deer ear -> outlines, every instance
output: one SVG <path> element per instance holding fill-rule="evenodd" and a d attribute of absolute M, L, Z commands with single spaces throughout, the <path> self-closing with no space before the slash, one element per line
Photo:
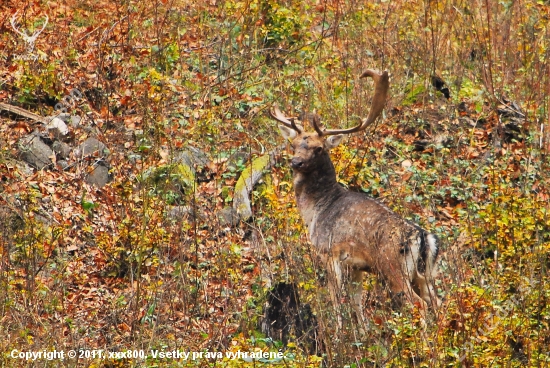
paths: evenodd
<path fill-rule="evenodd" d="M 281 134 L 285 139 L 290 140 L 294 139 L 296 137 L 297 133 L 294 129 L 289 128 L 283 125 L 279 125 L 279 129 L 281 133 Z"/>
<path fill-rule="evenodd" d="M 331 149 L 337 147 L 341 142 L 344 137 L 344 135 L 343 134 L 340 134 L 336 135 L 332 135 L 326 138 L 325 145 L 326 149 Z"/>

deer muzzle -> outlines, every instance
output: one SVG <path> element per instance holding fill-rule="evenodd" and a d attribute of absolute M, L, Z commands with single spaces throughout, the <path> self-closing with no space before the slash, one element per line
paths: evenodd
<path fill-rule="evenodd" d="M 298 169 L 302 168 L 304 163 L 302 159 L 298 157 L 295 157 L 291 159 L 290 165 L 292 169 Z"/>

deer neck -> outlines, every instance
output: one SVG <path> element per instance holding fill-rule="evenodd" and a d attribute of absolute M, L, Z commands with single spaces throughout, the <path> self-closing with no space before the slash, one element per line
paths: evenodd
<path fill-rule="evenodd" d="M 336 200 L 345 189 L 338 184 L 336 180 L 336 171 L 327 152 L 317 167 L 307 173 L 294 171 L 293 180 L 297 205 L 301 215 L 311 234 L 313 232 L 318 213 L 329 206 L 332 201 Z"/>

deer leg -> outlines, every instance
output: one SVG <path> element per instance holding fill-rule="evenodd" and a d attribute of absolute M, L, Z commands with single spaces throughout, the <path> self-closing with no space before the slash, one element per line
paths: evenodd
<path fill-rule="evenodd" d="M 365 321 L 363 311 L 363 305 L 362 301 L 363 291 L 363 285 L 364 273 L 362 269 L 364 266 L 364 260 L 356 256 L 345 247 L 334 246 L 333 251 L 333 259 L 340 264 L 341 276 L 343 279 L 342 270 L 345 271 L 347 293 L 350 298 L 352 309 L 361 334 L 365 335 Z M 340 283 L 344 282 L 341 278 Z M 342 285 L 339 285 L 340 291 Z"/>
<path fill-rule="evenodd" d="M 360 325 L 360 330 L 363 331 L 362 327 L 364 323 L 362 300 L 363 282 L 363 272 L 354 268 L 353 267 L 353 262 L 347 262 L 350 260 L 347 254 L 335 249 L 329 261 L 328 267 L 329 283 L 329 290 L 334 307 L 340 305 L 340 295 L 345 276 L 347 280 L 346 284 L 348 293 L 350 297 L 353 311 L 356 316 L 357 323 Z M 340 313 L 337 313 L 338 317 L 338 324 L 341 329 L 342 326 L 342 322 Z M 344 271 L 346 271 L 346 275 L 344 275 Z M 349 270 L 350 274 L 347 273 Z"/>
<path fill-rule="evenodd" d="M 419 296 L 414 291 L 410 281 L 406 280 L 402 278 L 401 280 L 393 278 L 386 280 L 388 286 L 392 297 L 392 300 L 398 308 L 402 307 L 404 303 L 404 299 L 409 299 L 413 304 L 417 304 L 421 310 L 425 310 L 427 306 L 426 302 Z"/>
<path fill-rule="evenodd" d="M 427 304 L 414 290 L 412 282 L 416 277 L 417 273 L 412 256 L 408 256 L 405 261 L 402 267 L 393 262 L 387 264 L 389 270 L 401 270 L 401 272 L 398 271 L 392 274 L 385 274 L 384 277 L 388 286 L 392 296 L 392 300 L 397 307 L 402 307 L 405 298 L 409 299 L 413 305 L 417 305 L 420 309 L 422 314 L 424 315 L 427 308 Z"/>
<path fill-rule="evenodd" d="M 342 322 L 340 313 L 336 309 L 340 304 L 340 295 L 343 279 L 342 269 L 342 265 L 340 259 L 336 255 L 332 254 L 329 259 L 327 263 L 327 267 L 328 285 L 330 295 L 333 306 L 336 312 L 337 317 L 338 327 L 340 330 L 342 327 Z"/>
<path fill-rule="evenodd" d="M 353 269 L 351 275 L 351 283 L 349 291 L 352 299 L 352 306 L 354 310 L 356 317 L 357 322 L 359 326 L 359 330 L 360 334 L 365 335 L 366 319 L 365 321 L 363 310 L 363 288 L 364 272 L 360 270 Z"/>
<path fill-rule="evenodd" d="M 436 293 L 431 280 L 424 276 L 417 273 L 417 274 L 413 281 L 414 285 L 418 290 L 422 299 L 429 305 L 431 305 L 434 310 L 440 306 L 441 302 Z"/>
<path fill-rule="evenodd" d="M 362 303 L 363 285 L 363 280 L 364 276 L 362 271 L 353 269 L 351 273 L 351 277 L 350 279 L 351 283 L 350 288 L 350 293 L 352 301 L 353 306 L 356 314 L 359 321 L 363 321 L 363 307 Z"/>

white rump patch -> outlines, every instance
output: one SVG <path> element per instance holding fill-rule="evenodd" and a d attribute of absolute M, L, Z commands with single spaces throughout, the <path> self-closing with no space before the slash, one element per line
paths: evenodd
<path fill-rule="evenodd" d="M 438 247 L 439 247 L 437 238 L 432 234 L 428 234 L 427 238 L 428 248 L 428 255 L 426 265 L 426 275 L 428 278 L 435 277 L 436 270 L 437 268 L 435 264 L 436 258 L 437 253 L 438 255 Z"/>

